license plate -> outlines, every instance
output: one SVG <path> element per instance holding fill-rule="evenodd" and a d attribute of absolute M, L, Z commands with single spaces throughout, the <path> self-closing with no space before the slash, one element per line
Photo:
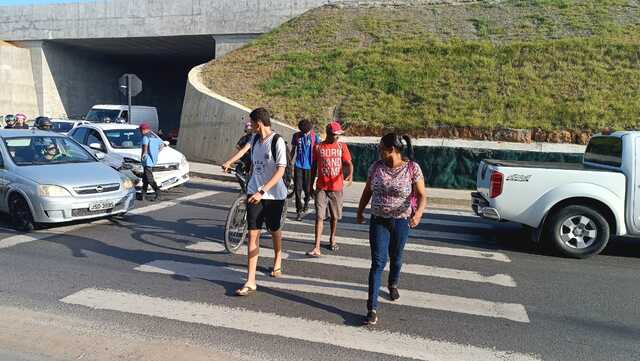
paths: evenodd
<path fill-rule="evenodd" d="M 177 182 L 178 180 L 178 178 L 177 177 L 173 177 L 169 179 L 161 183 L 163 184 L 160 185 L 164 186 L 172 184 Z"/>
<path fill-rule="evenodd" d="M 112 201 L 101 201 L 99 202 L 95 202 L 90 204 L 89 207 L 89 211 L 96 211 L 109 209 L 114 208 L 116 202 Z"/>

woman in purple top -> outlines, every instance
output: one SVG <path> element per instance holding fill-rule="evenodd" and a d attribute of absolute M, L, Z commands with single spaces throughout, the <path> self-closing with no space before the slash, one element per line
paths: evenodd
<path fill-rule="evenodd" d="M 360 200 L 357 215 L 357 223 L 364 223 L 364 210 L 371 199 L 371 215 L 369 237 L 370 241 L 372 262 L 369 277 L 369 288 L 365 324 L 377 324 L 377 312 L 379 289 L 381 285 L 381 278 L 388 259 L 390 259 L 390 270 L 388 282 L 388 287 L 391 300 L 396 301 L 399 297 L 398 284 L 402 262 L 403 251 L 409 232 L 409 228 L 415 228 L 419 224 L 426 205 L 426 194 L 423 174 L 418 164 L 412 160 L 413 152 L 410 139 L 407 135 L 402 137 L 394 133 L 390 133 L 381 138 L 379 149 L 381 159 L 372 164 L 368 173 L 368 179 Z M 402 154 L 406 150 L 406 157 Z"/>

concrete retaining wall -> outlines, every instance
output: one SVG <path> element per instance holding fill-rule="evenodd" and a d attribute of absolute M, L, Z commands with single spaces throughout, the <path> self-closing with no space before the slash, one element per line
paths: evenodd
<path fill-rule="evenodd" d="M 36 93 L 36 88 L 33 76 L 33 72 L 30 51 L 13 45 L 0 43 L 0 115 L 11 114 L 21 112 L 30 117 L 38 115 L 38 107 Z"/>
<path fill-rule="evenodd" d="M 234 151 L 237 141 L 243 134 L 243 125 L 249 119 L 248 115 L 251 109 L 213 92 L 203 85 L 200 76 L 203 64 L 192 69 L 189 73 L 182 113 L 179 137 L 177 147 L 189 160 L 203 162 L 211 162 L 220 164 L 229 158 Z M 272 127 L 289 141 L 296 129 L 288 125 L 272 120 Z"/>
<path fill-rule="evenodd" d="M 416 161 L 420 164 L 425 176 L 425 182 L 428 187 L 454 189 L 474 189 L 476 185 L 476 177 L 480 161 L 484 159 L 496 159 L 521 161 L 577 163 L 581 161 L 585 146 L 566 144 L 549 144 L 545 143 L 531 144 L 504 143 L 473 141 L 460 141 L 456 145 L 453 140 L 446 140 L 451 145 L 435 145 L 438 141 L 429 139 L 425 140 L 420 139 L 414 148 Z M 378 138 L 373 143 L 356 142 L 348 144 L 354 160 L 354 181 L 365 181 L 369 167 L 378 157 L 377 146 Z"/>

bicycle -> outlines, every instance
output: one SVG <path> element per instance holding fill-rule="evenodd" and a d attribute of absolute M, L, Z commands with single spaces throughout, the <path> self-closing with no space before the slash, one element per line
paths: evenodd
<path fill-rule="evenodd" d="M 233 202 L 229 210 L 225 226 L 224 243 L 225 249 L 230 253 L 235 254 L 245 242 L 247 238 L 248 227 L 246 215 L 247 215 L 246 203 L 247 199 L 246 188 L 248 181 L 249 174 L 244 168 L 243 163 L 237 163 L 234 169 L 228 170 L 234 174 L 240 186 L 240 194 Z M 288 201 L 292 193 L 287 196 L 281 217 L 281 230 L 284 226 L 288 209 Z"/>

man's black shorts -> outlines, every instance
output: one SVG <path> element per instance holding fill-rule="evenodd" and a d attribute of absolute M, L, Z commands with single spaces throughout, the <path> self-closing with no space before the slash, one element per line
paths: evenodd
<path fill-rule="evenodd" d="M 262 200 L 256 204 L 251 204 L 247 203 L 247 216 L 248 230 L 261 230 L 264 222 L 268 231 L 278 231 L 281 227 L 281 218 L 286 200 Z"/>

